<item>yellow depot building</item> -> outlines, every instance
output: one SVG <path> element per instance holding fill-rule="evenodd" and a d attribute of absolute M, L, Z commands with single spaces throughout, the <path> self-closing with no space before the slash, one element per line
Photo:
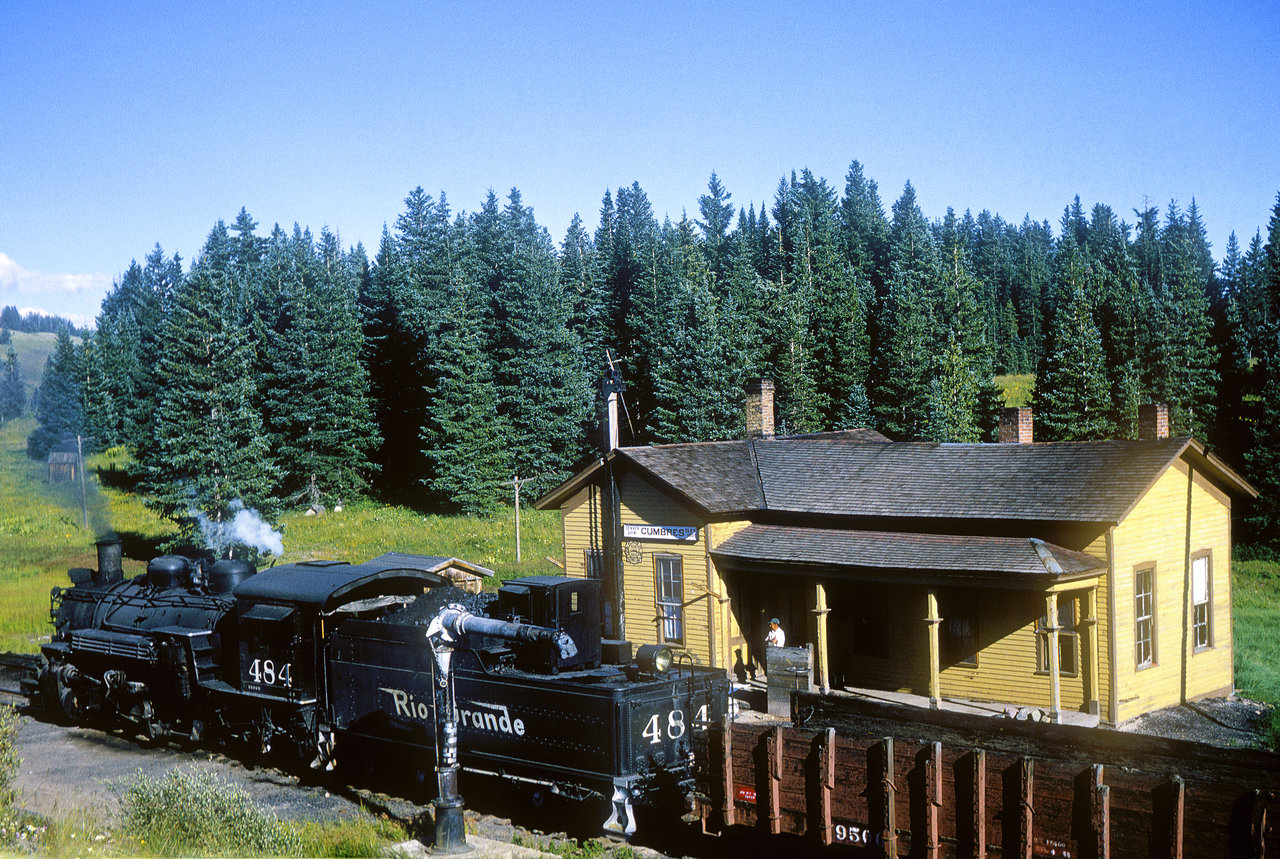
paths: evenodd
<path fill-rule="evenodd" d="M 702 662 L 742 673 L 760 661 L 769 618 L 779 617 L 790 645 L 813 645 L 816 681 L 823 688 L 886 690 L 927 696 L 935 706 L 950 698 L 1042 708 L 1055 720 L 1072 710 L 1114 725 L 1154 709 L 1232 691 L 1231 499 L 1257 495 L 1252 487 L 1193 438 L 1168 438 L 1167 409 L 1143 406 L 1141 441 L 1032 443 L 1030 410 L 1007 409 L 999 444 L 896 443 L 868 430 L 785 437 L 772 435 L 772 385 L 761 379 L 748 391 L 748 440 L 614 449 L 538 501 L 538 508 L 561 510 L 566 573 L 623 582 L 613 601 L 626 626 L 613 631 L 637 643 L 666 643 Z"/>

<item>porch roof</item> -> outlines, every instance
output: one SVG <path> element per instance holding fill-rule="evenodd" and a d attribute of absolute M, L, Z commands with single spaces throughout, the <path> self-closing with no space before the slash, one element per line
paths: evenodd
<path fill-rule="evenodd" d="M 1034 588 L 1095 577 L 1106 570 L 1106 561 L 1034 538 L 933 534 L 813 528 L 751 524 L 710 552 L 714 560 L 727 568 L 784 573 L 827 574 L 858 578 L 889 580 L 943 579 L 959 583 L 967 580 Z"/>

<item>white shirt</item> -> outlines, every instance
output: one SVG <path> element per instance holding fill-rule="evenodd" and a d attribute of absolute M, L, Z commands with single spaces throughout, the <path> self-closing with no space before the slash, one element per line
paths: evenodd
<path fill-rule="evenodd" d="M 785 631 L 779 626 L 775 628 L 771 628 L 766 637 L 766 645 L 777 646 L 785 646 Z"/>

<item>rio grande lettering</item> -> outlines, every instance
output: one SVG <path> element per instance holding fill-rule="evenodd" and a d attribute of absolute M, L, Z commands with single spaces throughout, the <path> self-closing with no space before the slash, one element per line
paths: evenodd
<path fill-rule="evenodd" d="M 507 706 L 485 702 L 470 702 L 469 707 L 486 709 L 468 709 L 464 707 L 459 708 L 459 720 L 462 727 L 499 732 L 515 736 L 525 736 L 525 726 L 523 720 L 511 717 Z M 392 697 L 394 710 L 397 715 L 426 722 L 432 719 L 432 707 L 430 703 L 416 700 L 412 694 L 403 690 L 384 687 L 380 687 L 379 691 L 388 692 Z"/>

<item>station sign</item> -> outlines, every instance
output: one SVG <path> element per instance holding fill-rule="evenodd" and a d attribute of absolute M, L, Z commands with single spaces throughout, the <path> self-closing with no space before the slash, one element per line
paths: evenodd
<path fill-rule="evenodd" d="M 672 526 L 641 524 L 623 524 L 623 538 L 629 540 L 684 542 L 692 543 L 698 540 L 698 528 L 694 526 Z"/>

